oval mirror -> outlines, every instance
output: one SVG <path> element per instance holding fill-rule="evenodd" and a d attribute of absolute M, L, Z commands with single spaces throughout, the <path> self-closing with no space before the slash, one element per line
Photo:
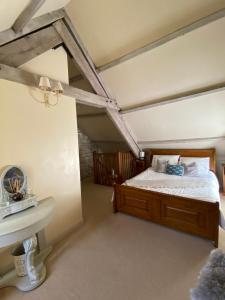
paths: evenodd
<path fill-rule="evenodd" d="M 3 185 L 6 191 L 11 194 L 17 193 L 21 191 L 23 187 L 25 179 L 24 175 L 22 171 L 22 170 L 17 167 L 11 167 L 6 173 L 3 179 Z"/>

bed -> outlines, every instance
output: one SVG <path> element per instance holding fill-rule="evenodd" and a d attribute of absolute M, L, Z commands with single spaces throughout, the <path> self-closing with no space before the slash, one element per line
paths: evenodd
<path fill-rule="evenodd" d="M 218 247 L 218 235 L 220 220 L 220 214 L 219 203 L 220 199 L 218 182 L 215 175 L 215 149 L 184 149 L 180 150 L 176 149 L 153 149 L 148 152 L 151 163 L 153 155 L 179 155 L 183 157 L 209 157 L 210 165 L 210 172 L 208 177 L 197 180 L 183 177 L 183 179 L 169 175 L 156 173 L 150 168 L 137 176 L 126 181 L 122 184 L 115 184 L 114 211 L 124 213 L 141 218 L 172 228 L 208 239 L 214 242 L 215 247 Z M 195 192 L 190 193 L 195 186 Z"/>

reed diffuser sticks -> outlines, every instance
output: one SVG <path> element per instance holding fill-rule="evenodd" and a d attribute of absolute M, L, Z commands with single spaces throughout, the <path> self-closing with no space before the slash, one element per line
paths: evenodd
<path fill-rule="evenodd" d="M 20 179 L 16 178 L 12 178 L 8 179 L 11 191 L 13 194 L 18 193 L 19 193 L 22 186 L 21 181 Z"/>

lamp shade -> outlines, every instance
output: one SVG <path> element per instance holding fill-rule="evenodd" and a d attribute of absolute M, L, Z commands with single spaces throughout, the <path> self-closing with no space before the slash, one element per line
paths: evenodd
<path fill-rule="evenodd" d="M 57 81 L 54 87 L 53 91 L 56 93 L 63 93 L 63 89 L 62 85 L 60 81 Z"/>
<path fill-rule="evenodd" d="M 145 157 L 145 152 L 144 151 L 140 151 L 139 153 L 139 157 L 140 159 L 144 159 Z"/>
<path fill-rule="evenodd" d="M 50 91 L 51 89 L 51 85 L 48 77 L 40 77 L 39 86 L 40 89 L 46 91 Z"/>

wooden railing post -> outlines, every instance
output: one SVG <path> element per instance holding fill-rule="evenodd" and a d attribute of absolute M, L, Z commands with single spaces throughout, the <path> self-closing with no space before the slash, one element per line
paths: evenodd
<path fill-rule="evenodd" d="M 126 180 L 134 176 L 134 165 L 135 159 L 134 155 L 130 152 L 105 153 L 100 154 L 95 152 L 93 154 L 94 176 L 95 180 L 94 182 L 98 184 L 108 185 L 112 185 L 113 180 L 117 183 L 122 183 Z"/>

